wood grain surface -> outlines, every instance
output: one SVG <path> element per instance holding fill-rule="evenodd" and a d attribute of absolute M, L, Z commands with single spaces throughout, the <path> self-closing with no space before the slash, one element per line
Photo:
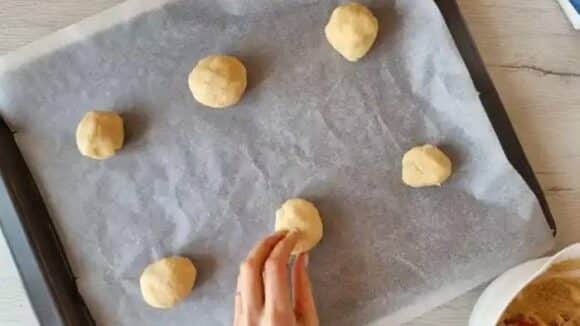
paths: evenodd
<path fill-rule="evenodd" d="M 558 248 L 580 240 L 580 32 L 573 30 L 555 0 L 458 0 L 460 6 L 505 105 L 519 137 L 546 194 L 558 226 Z M 0 55 L 8 52 L 121 2 L 116 0 L 0 0 Z M 0 238 L 0 325 L 9 326 L 38 325 L 2 236 Z M 481 287 L 423 316 L 408 325 L 428 325 L 465 326 L 473 305 L 481 291 Z"/>

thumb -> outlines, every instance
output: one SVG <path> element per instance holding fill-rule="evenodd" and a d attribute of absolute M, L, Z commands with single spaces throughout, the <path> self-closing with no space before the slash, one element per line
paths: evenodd
<path fill-rule="evenodd" d="M 307 270 L 308 261 L 309 259 L 308 254 L 304 253 L 298 256 L 293 267 L 292 275 L 292 279 L 294 299 L 294 311 L 299 325 L 304 326 L 318 326 L 319 322 L 310 281 Z"/>

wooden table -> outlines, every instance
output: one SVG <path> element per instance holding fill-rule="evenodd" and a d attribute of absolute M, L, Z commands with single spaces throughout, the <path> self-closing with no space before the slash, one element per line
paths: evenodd
<path fill-rule="evenodd" d="M 483 57 L 502 98 L 519 137 L 547 196 L 559 228 L 558 247 L 580 240 L 580 31 L 574 31 L 554 0 L 458 0 Z M 121 0 L 0 0 L 0 55 L 121 2 Z M 38 325 L 23 289 L 18 275 L 4 241 L 0 238 L 0 325 L 9 326 Z M 471 292 L 409 324 L 414 325 L 466 325 L 472 307 L 482 288 Z"/>

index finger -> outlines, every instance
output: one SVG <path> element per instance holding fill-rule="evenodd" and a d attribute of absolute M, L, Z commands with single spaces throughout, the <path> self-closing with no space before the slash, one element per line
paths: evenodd
<path fill-rule="evenodd" d="M 284 238 L 286 232 L 278 232 L 262 240 L 251 250 L 246 259 L 240 266 L 240 273 L 238 283 L 239 290 L 241 293 L 243 304 L 248 306 L 247 308 L 257 309 L 262 307 L 264 300 L 264 293 L 262 275 L 264 264 L 276 244 Z"/>
<path fill-rule="evenodd" d="M 291 231 L 286 237 L 277 244 L 266 261 L 264 267 L 264 275 L 265 309 L 271 309 L 275 307 L 283 309 L 292 309 L 290 301 L 290 293 L 288 269 L 288 265 L 292 251 L 297 243 L 299 236 L 299 232 L 295 231 Z"/>
<path fill-rule="evenodd" d="M 274 233 L 258 242 L 252 249 L 246 258 L 246 262 L 250 262 L 255 263 L 259 266 L 262 267 L 264 263 L 278 242 L 282 240 L 286 235 L 289 231 L 280 231 Z"/>

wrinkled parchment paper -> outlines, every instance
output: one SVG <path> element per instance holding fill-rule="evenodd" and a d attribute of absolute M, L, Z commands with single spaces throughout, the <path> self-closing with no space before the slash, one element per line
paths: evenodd
<path fill-rule="evenodd" d="M 76 275 L 81 292 L 99 325 L 230 325 L 238 265 L 255 241 L 273 230 L 274 212 L 285 199 L 297 196 L 314 201 L 323 215 L 326 237 L 312 253 L 310 270 L 323 325 L 399 324 L 410 319 L 462 293 L 526 258 L 545 252 L 552 246 L 551 234 L 533 194 L 505 158 L 464 65 L 435 4 L 428 0 L 366 1 L 380 20 L 380 34 L 372 51 L 360 63 L 349 63 L 328 46 L 322 30 L 337 1 L 208 0 L 204 1 L 149 2 L 131 1 L 3 58 L 0 62 L 0 111 L 16 133 L 17 141 L 44 195 Z M 195 61 L 213 52 L 239 56 L 249 70 L 249 90 L 240 105 L 223 111 L 204 108 L 193 100 L 185 81 Z M 193 258 L 200 272 L 196 289 L 184 303 L 169 311 L 151 309 L 141 300 L 137 277 L 149 262 L 175 253 Z M 87 110 L 105 108 L 121 112 L 126 122 L 127 144 L 118 156 L 102 162 L 83 158 L 76 149 L 74 134 L 77 122 Z M 402 185 L 400 159 L 407 149 L 421 143 L 439 144 L 452 158 L 456 172 L 443 187 L 417 190 Z"/>

